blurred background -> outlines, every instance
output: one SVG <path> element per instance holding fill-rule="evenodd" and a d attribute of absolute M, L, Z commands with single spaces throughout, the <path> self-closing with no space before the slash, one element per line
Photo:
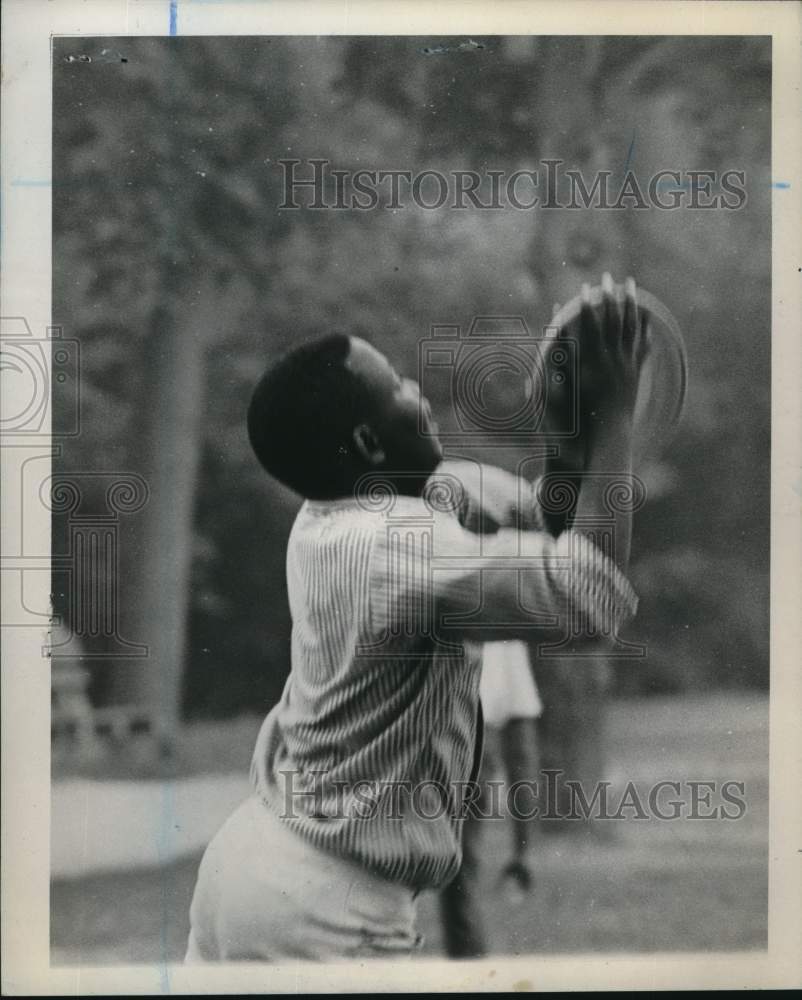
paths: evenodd
<path fill-rule="evenodd" d="M 280 694 L 289 668 L 289 620 L 284 581 L 284 547 L 300 499 L 264 476 L 250 452 L 243 418 L 251 390 L 267 363 L 293 343 L 335 329 L 367 337 L 407 374 L 415 375 L 418 345 L 435 323 L 468 326 L 475 315 L 520 315 L 537 332 L 583 282 L 631 274 L 670 308 L 686 335 L 691 378 L 684 420 L 670 446 L 639 469 L 649 501 L 636 518 L 631 577 L 642 603 L 632 638 L 647 645 L 647 661 L 613 661 L 579 679 L 537 668 L 546 709 L 541 732 L 545 760 L 588 776 L 748 778 L 754 793 L 745 820 L 702 833 L 693 825 L 570 848 L 544 846 L 543 893 L 514 931 L 501 919 L 494 946 L 503 951 L 766 946 L 765 823 L 769 609 L 770 371 L 770 39 L 717 37 L 492 38 L 56 38 L 53 56 L 53 317 L 80 357 L 54 395 L 54 435 L 64 432 L 54 464 L 54 607 L 64 625 L 54 633 L 54 961 L 136 961 L 179 957 L 197 853 L 242 791 L 256 726 Z M 614 191 L 630 168 L 644 188 L 657 170 L 744 170 L 748 200 L 737 210 L 497 211 L 404 208 L 351 211 L 285 211 L 281 159 L 328 159 L 336 169 L 516 171 L 551 157 L 587 174 L 610 169 Z M 112 859 L 80 842 L 77 788 L 106 840 L 122 844 L 110 817 L 140 833 Z M 667 878 L 677 892 L 670 919 L 660 905 Z M 113 906 L 121 897 L 141 899 L 124 920 Z M 521 454 L 507 450 L 492 459 L 513 469 Z M 544 897 L 561 927 L 544 922 Z M 438 934 L 432 909 L 429 940 L 437 951 Z"/>

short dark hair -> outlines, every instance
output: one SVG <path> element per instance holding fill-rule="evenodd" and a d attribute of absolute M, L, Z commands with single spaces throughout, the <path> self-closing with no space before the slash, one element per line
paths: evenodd
<path fill-rule="evenodd" d="M 258 459 L 267 472 L 308 499 L 329 499 L 348 494 L 353 486 L 353 431 L 366 412 L 365 390 L 357 376 L 345 366 L 352 344 L 346 334 L 334 333 L 293 349 L 267 370 L 255 388 L 247 414 L 247 425 L 250 442 Z"/>

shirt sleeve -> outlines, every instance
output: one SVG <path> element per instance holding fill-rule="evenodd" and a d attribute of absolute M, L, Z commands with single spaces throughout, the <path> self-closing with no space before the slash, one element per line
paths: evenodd
<path fill-rule="evenodd" d="M 433 478 L 440 476 L 458 485 L 460 502 L 457 512 L 460 523 L 470 531 L 488 533 L 503 527 L 513 527 L 537 530 L 548 530 L 538 498 L 539 477 L 532 482 L 494 466 L 467 460 L 452 459 L 442 462 Z"/>
<path fill-rule="evenodd" d="M 378 527 L 371 555 L 370 584 L 371 622 L 375 633 L 400 636 L 439 635 L 446 641 L 457 639 L 479 641 L 503 638 L 538 641 L 557 630 L 562 636 L 601 638 L 615 635 L 623 623 L 636 612 L 637 600 L 631 585 L 612 560 L 581 532 L 565 531 L 557 539 L 541 529 L 527 527 L 503 528 L 492 534 L 477 534 L 463 528 L 454 513 L 435 511 L 422 500 L 410 500 L 401 511 Z"/>

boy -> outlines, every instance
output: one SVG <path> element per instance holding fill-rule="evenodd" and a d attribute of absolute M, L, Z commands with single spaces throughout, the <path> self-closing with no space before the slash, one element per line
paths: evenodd
<path fill-rule="evenodd" d="M 562 637 L 567 616 L 582 630 L 614 629 L 635 611 L 636 599 L 626 579 L 632 513 L 614 512 L 615 560 L 605 556 L 581 530 L 566 530 L 556 540 L 545 531 L 533 488 L 491 501 L 497 524 L 519 524 L 482 537 L 463 528 L 444 495 L 454 478 L 440 469 L 442 453 L 428 404 L 414 382 L 399 377 L 381 353 L 359 338 L 334 335 L 294 350 L 263 376 L 249 405 L 248 430 L 255 453 L 269 473 L 305 497 L 288 541 L 287 580 L 293 624 L 290 675 L 281 699 L 262 725 L 252 763 L 253 796 L 224 824 L 203 857 L 193 900 L 187 961 L 327 960 L 412 954 L 421 942 L 415 930 L 415 898 L 421 890 L 443 888 L 460 869 L 462 820 L 480 760 L 479 643 L 500 638 L 543 640 Z M 622 306 L 607 275 L 601 307 L 591 308 L 588 289 L 574 335 L 581 339 L 580 408 L 589 472 L 628 474 L 631 468 L 632 416 L 647 332 L 639 314 L 632 280 Z M 610 519 L 604 475 L 591 475 L 581 482 L 575 524 Z M 467 509 L 486 501 L 463 482 Z"/>
<path fill-rule="evenodd" d="M 478 812 L 469 811 L 463 827 L 462 865 L 457 875 L 439 895 L 440 919 L 446 955 L 453 958 L 477 958 L 487 953 L 487 946 L 478 881 L 481 868 L 481 842 L 484 824 L 481 817 L 487 814 L 490 797 L 484 784 L 493 774 L 494 757 L 499 764 L 508 790 L 519 782 L 537 781 L 539 761 L 535 723 L 542 712 L 542 705 L 533 675 L 527 643 L 508 639 L 483 643 L 480 696 L 485 725 L 486 748 L 479 779 Z M 508 898 L 519 901 L 532 887 L 534 879 L 529 864 L 535 822 L 528 812 L 534 803 L 521 801 L 521 815 L 512 809 L 512 855 L 501 871 Z"/>

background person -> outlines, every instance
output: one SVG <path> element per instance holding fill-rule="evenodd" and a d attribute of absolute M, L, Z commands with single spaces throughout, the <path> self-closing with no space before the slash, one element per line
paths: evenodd
<path fill-rule="evenodd" d="M 485 748 L 479 780 L 481 789 L 476 809 L 467 815 L 463 830 L 463 862 L 457 877 L 440 893 L 439 906 L 445 951 L 452 958 L 481 957 L 488 950 L 478 882 L 482 862 L 481 837 L 489 800 L 486 783 L 499 765 L 507 790 L 518 781 L 537 782 L 539 769 L 536 722 L 543 708 L 535 682 L 527 644 L 518 640 L 501 640 L 483 644 L 480 691 L 485 727 Z M 522 801 L 520 811 L 511 811 L 512 840 L 510 857 L 502 869 L 502 878 L 510 890 L 508 898 L 532 890 L 534 878 L 529 857 L 533 841 L 536 819 L 524 815 L 532 803 Z"/>

